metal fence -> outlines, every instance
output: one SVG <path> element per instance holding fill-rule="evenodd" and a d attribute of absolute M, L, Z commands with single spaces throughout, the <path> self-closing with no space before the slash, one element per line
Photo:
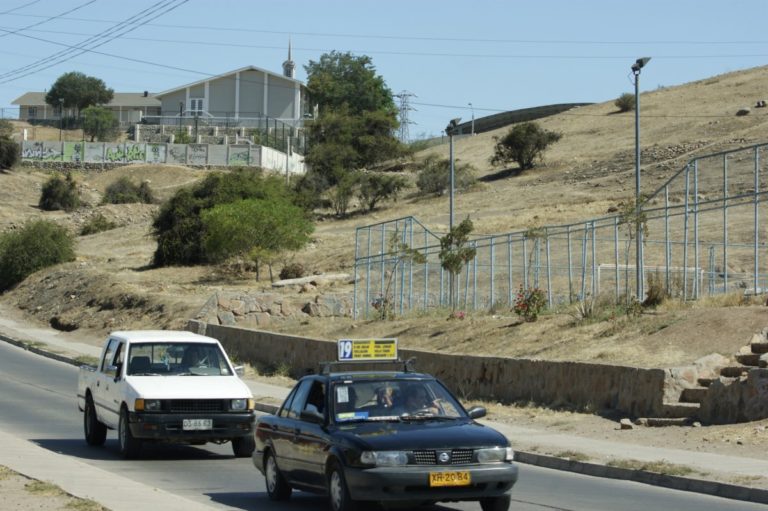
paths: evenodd
<path fill-rule="evenodd" d="M 739 290 L 748 293 L 764 293 L 768 282 L 768 262 L 763 224 L 766 214 L 766 165 L 763 156 L 768 143 L 693 159 L 644 200 L 642 209 L 645 225 L 640 261 L 641 291 L 643 298 L 651 280 L 672 296 L 684 300 Z M 519 288 L 538 288 L 545 291 L 550 306 L 611 294 L 617 301 L 634 294 L 637 287 L 634 227 L 618 214 L 575 223 L 473 238 L 470 242 L 477 254 L 455 279 L 453 303 L 463 309 L 485 309 L 512 304 Z M 441 234 L 432 232 L 412 216 L 357 228 L 356 232 L 354 310 L 355 317 L 376 314 L 383 305 L 397 314 L 450 305 L 450 276 L 441 266 L 439 258 Z M 426 255 L 426 262 L 418 264 L 398 249 L 398 245 L 405 245 Z"/>

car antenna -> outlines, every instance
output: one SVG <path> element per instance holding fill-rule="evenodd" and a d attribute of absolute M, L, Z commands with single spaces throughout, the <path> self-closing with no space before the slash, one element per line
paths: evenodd
<path fill-rule="evenodd" d="M 406 373 L 415 371 L 415 367 L 414 366 L 416 359 L 416 357 L 412 357 L 408 359 L 403 363 L 404 371 Z"/>

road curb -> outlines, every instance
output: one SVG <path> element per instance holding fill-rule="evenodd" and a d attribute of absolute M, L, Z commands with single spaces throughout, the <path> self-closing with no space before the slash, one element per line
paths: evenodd
<path fill-rule="evenodd" d="M 515 460 L 520 463 L 533 465 L 556 470 L 573 472 L 591 476 L 632 481 L 676 490 L 693 492 L 737 500 L 768 504 L 768 490 L 747 487 L 730 484 L 663 474 L 635 469 L 630 469 L 572 460 L 523 451 L 515 451 Z"/>
<path fill-rule="evenodd" d="M 768 490 L 747 487 L 731 484 L 662 474 L 635 469 L 630 469 L 572 460 L 525 451 L 515 451 L 515 461 L 526 464 L 562 471 L 572 472 L 597 477 L 625 480 L 677 490 L 697 493 L 737 500 L 768 504 Z M 39 355 L 76 366 L 85 365 L 76 359 L 41 349 L 22 341 L 17 340 L 0 333 L 0 340 Z M 275 414 L 280 407 L 268 403 L 255 402 L 255 409 L 264 413 Z"/>

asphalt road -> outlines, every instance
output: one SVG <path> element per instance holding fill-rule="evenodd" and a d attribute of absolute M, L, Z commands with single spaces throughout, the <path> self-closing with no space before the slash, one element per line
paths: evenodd
<path fill-rule="evenodd" d="M 234 459 L 229 444 L 200 447 L 150 445 L 145 447 L 141 460 L 124 461 L 118 456 L 116 434 L 110 431 L 105 446 L 98 448 L 88 447 L 83 440 L 82 415 L 76 408 L 77 368 L 33 354 L 0 342 L 0 428 L 5 432 L 31 441 L 47 449 L 76 457 L 85 462 L 147 485 L 148 489 L 156 487 L 183 497 L 223 509 L 324 511 L 328 507 L 324 498 L 296 491 L 289 502 L 276 504 L 269 501 L 266 495 L 263 478 L 252 465 L 249 459 Z M 684 511 L 757 510 L 766 508 L 761 505 L 654 487 L 637 483 L 598 478 L 522 465 L 520 479 L 513 492 L 512 509 L 523 511 L 564 510 L 646 511 L 650 509 Z M 477 502 L 441 505 L 423 509 L 446 509 L 479 510 Z"/>

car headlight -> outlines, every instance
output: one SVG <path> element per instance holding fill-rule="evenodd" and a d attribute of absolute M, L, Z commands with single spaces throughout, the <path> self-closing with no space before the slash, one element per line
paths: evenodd
<path fill-rule="evenodd" d="M 147 399 L 137 398 L 134 403 L 134 407 L 135 411 L 160 411 L 162 407 L 161 406 L 161 400 L 155 399 Z"/>
<path fill-rule="evenodd" d="M 496 447 L 494 448 L 490 448 L 478 449 L 476 453 L 478 463 L 495 463 L 507 461 L 513 461 L 514 457 L 514 450 L 510 447 Z"/>
<path fill-rule="evenodd" d="M 378 466 L 402 466 L 408 464 L 408 457 L 406 452 L 402 451 L 363 451 L 360 458 L 362 463 Z"/>
<path fill-rule="evenodd" d="M 248 403 L 248 399 L 247 399 L 241 398 L 243 399 L 232 399 L 230 403 L 230 409 L 236 411 L 243 411 L 247 409 Z"/>

